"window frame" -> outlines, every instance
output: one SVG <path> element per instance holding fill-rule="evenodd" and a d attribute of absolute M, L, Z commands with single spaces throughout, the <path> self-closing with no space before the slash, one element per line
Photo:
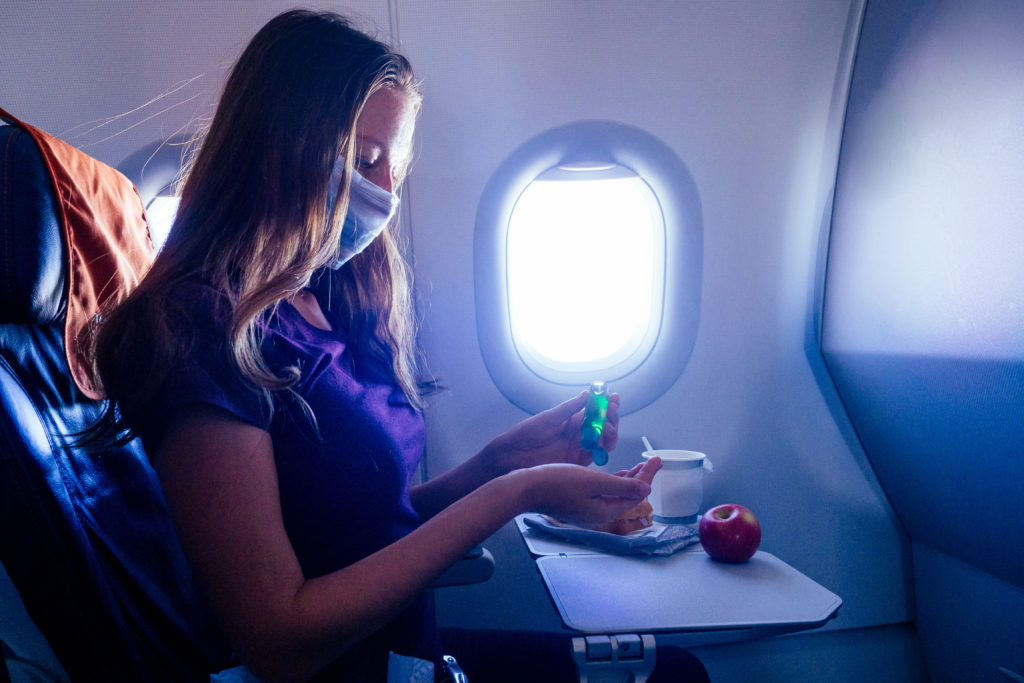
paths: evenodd
<path fill-rule="evenodd" d="M 643 130 L 617 121 L 578 121 L 551 129 L 526 141 L 499 165 L 481 195 L 474 234 L 474 282 L 478 340 L 485 365 L 498 390 L 511 402 L 531 414 L 545 410 L 595 380 L 602 380 L 624 396 L 623 415 L 641 408 L 656 400 L 678 379 L 690 357 L 696 337 L 701 298 L 703 230 L 701 206 L 697 189 L 688 168 L 667 145 Z M 546 172 L 560 166 L 604 163 L 622 166 L 636 173 L 653 191 L 664 217 L 664 269 L 661 319 L 654 342 L 646 355 L 597 373 L 551 373 L 526 361 L 515 345 L 511 327 L 507 286 L 508 279 L 506 254 L 509 220 L 520 196 L 529 184 Z"/>

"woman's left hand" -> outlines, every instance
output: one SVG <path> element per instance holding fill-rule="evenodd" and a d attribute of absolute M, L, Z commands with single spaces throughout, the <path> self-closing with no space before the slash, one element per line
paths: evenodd
<path fill-rule="evenodd" d="M 485 451 L 489 451 L 499 471 L 506 472 L 517 469 L 555 463 L 566 463 L 586 466 L 592 463 L 591 453 L 579 446 L 582 419 L 588 391 L 584 391 L 575 397 L 557 406 L 526 419 L 489 443 Z M 611 451 L 617 444 L 620 396 L 614 393 L 609 396 L 609 403 L 604 430 L 600 442 L 604 450 Z"/>

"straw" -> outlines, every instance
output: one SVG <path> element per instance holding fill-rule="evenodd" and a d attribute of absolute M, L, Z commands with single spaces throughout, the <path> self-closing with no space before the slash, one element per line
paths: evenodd
<path fill-rule="evenodd" d="M 646 452 L 651 452 L 655 450 L 653 448 L 646 436 L 641 437 L 646 449 Z"/>

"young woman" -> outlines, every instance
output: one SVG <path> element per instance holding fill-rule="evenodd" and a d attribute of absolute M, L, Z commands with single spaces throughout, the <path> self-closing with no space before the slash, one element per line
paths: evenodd
<path fill-rule="evenodd" d="M 106 315 L 95 342 L 96 369 L 113 406 L 115 427 L 139 435 L 150 454 L 195 572 L 237 654 L 252 672 L 265 680 L 384 680 L 389 651 L 437 662 L 440 651 L 428 588 L 442 572 L 519 513 L 536 510 L 577 522 L 608 521 L 646 496 L 658 462 L 616 476 L 585 467 L 591 460 L 577 445 L 584 394 L 522 422 L 445 476 L 410 486 L 424 446 L 422 404 L 433 384 L 422 381 L 415 351 L 409 275 L 391 230 L 398 189 L 408 169 L 420 96 L 407 60 L 330 13 L 293 11 L 272 19 L 252 40 L 232 70 L 214 118 L 184 183 L 177 220 L 154 266 L 127 302 Z M 618 397 L 613 395 L 603 447 L 614 448 L 618 421 Z"/>

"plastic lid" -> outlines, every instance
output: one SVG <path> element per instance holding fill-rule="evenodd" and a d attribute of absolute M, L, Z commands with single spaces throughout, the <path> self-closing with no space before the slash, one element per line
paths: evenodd
<path fill-rule="evenodd" d="M 649 451 L 642 452 L 642 458 L 649 459 L 656 456 L 661 458 L 664 467 L 680 467 L 680 468 L 701 466 L 706 457 L 704 453 L 694 451 L 682 450 L 670 450 L 657 449 Z"/>

